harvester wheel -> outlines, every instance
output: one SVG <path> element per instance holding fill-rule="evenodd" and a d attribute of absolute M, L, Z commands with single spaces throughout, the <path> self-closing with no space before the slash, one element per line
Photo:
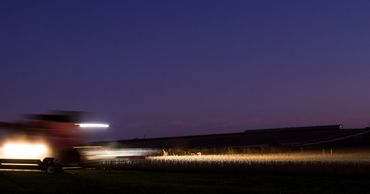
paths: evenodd
<path fill-rule="evenodd" d="M 46 158 L 46 160 L 45 158 L 43 162 L 44 170 L 45 170 L 47 174 L 53 174 L 62 172 L 62 168 L 61 165 L 60 165 L 52 158 Z"/>
<path fill-rule="evenodd" d="M 57 169 L 55 165 L 53 164 L 49 164 L 46 169 L 46 172 L 49 174 L 55 174 L 57 171 Z"/>

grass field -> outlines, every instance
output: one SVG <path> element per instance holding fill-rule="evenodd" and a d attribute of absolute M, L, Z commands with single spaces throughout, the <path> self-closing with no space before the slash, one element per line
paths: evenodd
<path fill-rule="evenodd" d="M 313 153 L 270 154 L 218 155 L 165 156 L 150 157 L 144 160 L 132 160 L 122 159 L 102 161 L 102 163 L 94 168 L 67 170 L 62 174 L 50 175 L 37 171 L 28 172 L 22 171 L 0 171 L 0 193 L 177 193 L 276 193 L 370 193 L 370 159 L 368 152 L 354 153 L 330 153 L 329 154 Z"/>
<path fill-rule="evenodd" d="M 289 175 L 309 175 L 313 176 L 322 175 L 349 175 L 356 176 L 361 175 L 366 176 L 370 174 L 370 156 L 368 152 L 348 153 L 309 153 L 299 153 L 259 154 L 236 154 L 214 155 L 181 155 L 159 156 L 149 157 L 144 160 L 129 160 L 125 159 L 103 160 L 97 166 L 102 169 L 117 170 L 152 170 L 163 171 L 186 172 L 200 172 L 207 173 L 211 172 L 226 173 L 253 174 L 264 175 L 268 174 Z"/>
<path fill-rule="evenodd" d="M 231 174 L 201 173 L 190 173 L 147 171 L 108 171 L 92 169 L 81 169 L 79 170 L 70 170 L 63 174 L 55 175 L 50 175 L 40 172 L 0 172 L 0 183 L 1 193 L 370 193 L 370 177 L 340 176 L 301 176 L 263 175 Z"/>

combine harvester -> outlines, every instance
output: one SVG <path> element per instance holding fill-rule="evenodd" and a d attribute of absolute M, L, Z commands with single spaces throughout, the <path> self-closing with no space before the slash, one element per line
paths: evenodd
<path fill-rule="evenodd" d="M 0 166 L 1 169 L 33 169 L 42 170 L 50 174 L 62 172 L 63 167 L 75 167 L 84 165 L 79 151 L 74 147 L 83 144 L 83 140 L 81 130 L 87 128 L 106 128 L 110 126 L 106 124 L 88 123 L 81 123 L 81 118 L 86 113 L 67 111 L 58 111 L 51 114 L 33 115 L 28 115 L 24 121 L 10 123 L 0 122 L 0 128 L 7 132 L 6 138 L 1 139 Z"/>

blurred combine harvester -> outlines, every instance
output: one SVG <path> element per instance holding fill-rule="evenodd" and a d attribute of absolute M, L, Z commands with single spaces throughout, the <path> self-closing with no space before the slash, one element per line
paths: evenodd
<path fill-rule="evenodd" d="M 49 114 L 27 115 L 24 121 L 11 123 L 7 122 L 0 122 L 0 129 L 7 131 L 6 137 L 2 139 L 1 143 L 0 162 L 1 169 L 40 169 L 44 170 L 48 173 L 54 173 L 62 171 L 62 167 L 75 166 L 80 166 L 82 162 L 80 153 L 75 147 L 85 144 L 81 131 L 82 128 L 106 128 L 110 126 L 106 124 L 90 123 L 80 123 L 87 113 L 71 111 L 56 111 Z"/>

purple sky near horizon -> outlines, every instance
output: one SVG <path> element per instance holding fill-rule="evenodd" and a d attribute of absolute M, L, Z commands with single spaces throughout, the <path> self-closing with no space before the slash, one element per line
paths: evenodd
<path fill-rule="evenodd" d="M 370 125 L 370 1 L 263 1 L 259 0 L 207 1 L 148 1 L 131 1 L 0 1 L 0 121 L 18 120 L 20 113 L 42 113 L 51 109 L 78 110 L 95 113 L 97 119 L 110 122 L 112 126 L 106 133 L 95 133 L 93 139 L 118 139 L 238 132 L 246 129 L 343 123 L 345 127 L 364 127 Z"/>

